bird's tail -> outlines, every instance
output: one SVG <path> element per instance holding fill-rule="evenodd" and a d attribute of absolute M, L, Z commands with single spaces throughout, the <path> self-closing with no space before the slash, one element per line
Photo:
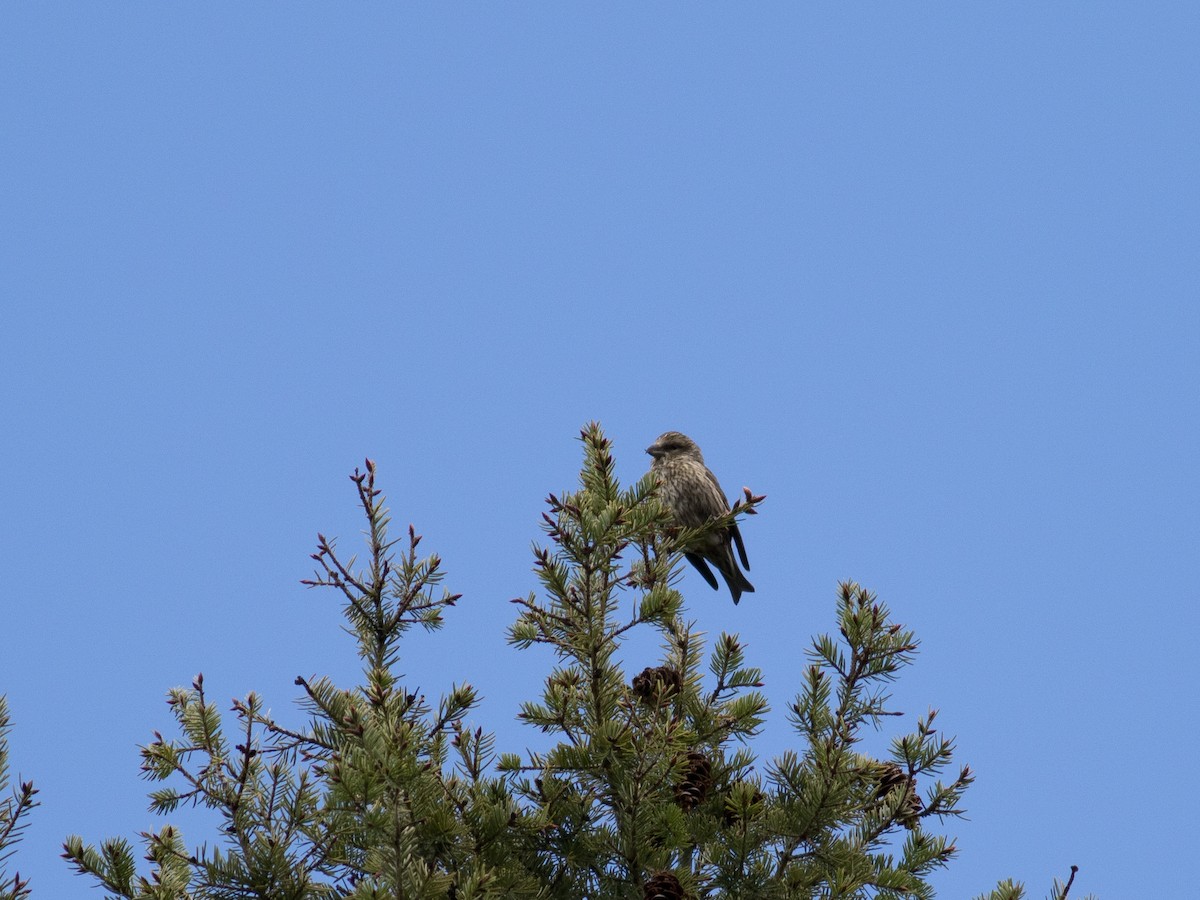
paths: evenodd
<path fill-rule="evenodd" d="M 753 593 L 755 589 L 738 567 L 734 565 L 730 573 L 725 573 L 728 586 L 729 586 L 734 604 L 739 604 L 741 593 Z"/>

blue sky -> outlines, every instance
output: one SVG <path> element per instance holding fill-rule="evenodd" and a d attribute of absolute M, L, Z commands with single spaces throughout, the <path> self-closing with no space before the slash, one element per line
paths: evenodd
<path fill-rule="evenodd" d="M 327 674 L 350 686 L 359 672 L 333 596 L 302 589 L 318 529 L 352 546 L 361 527 L 346 474 L 371 455 L 399 525 L 414 522 L 464 598 L 441 635 L 411 639 L 401 668 L 429 694 L 467 678 L 486 695 L 477 720 L 514 751 L 537 739 L 513 719 L 552 661 L 505 645 L 513 598 L 535 588 L 530 552 L 544 495 L 575 483 L 581 424 L 602 421 L 626 481 L 646 471 L 645 445 L 669 427 L 692 435 L 731 495 L 746 484 L 769 499 L 744 531 L 757 592 L 736 608 L 690 571 L 682 581 L 692 615 L 707 632 L 740 631 L 776 709 L 757 747 L 765 757 L 790 745 L 784 714 L 812 634 L 833 629 L 835 582 L 850 577 L 873 589 L 922 638 L 922 654 L 894 691 L 908 724 L 932 705 L 979 777 L 952 832 L 962 855 L 936 882 L 943 897 L 973 896 L 1011 875 L 1040 896 L 1076 863 L 1076 890 L 1108 898 L 1187 895 L 1196 838 L 1194 769 L 1200 449 L 1200 177 L 1200 13 L 1194 4 L 584 5 L 81 5 L 49 2 L 6 7 L 0 22 L 0 285 L 0 538 L 8 554 L 0 594 L 0 685 L 14 715 L 13 766 L 40 786 L 42 803 L 14 862 L 41 897 L 85 895 L 57 854 L 67 832 L 98 840 L 162 824 L 148 815 L 135 746 L 171 724 L 163 694 L 202 670 L 215 697 L 257 692 L 291 715 L 296 674 Z M 178 816 L 192 842 L 210 835 Z"/>

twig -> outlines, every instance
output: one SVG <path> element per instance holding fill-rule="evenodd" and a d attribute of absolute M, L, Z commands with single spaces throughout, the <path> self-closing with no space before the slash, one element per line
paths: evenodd
<path fill-rule="evenodd" d="M 1072 885 L 1077 872 L 1078 872 L 1078 866 L 1074 865 L 1070 865 L 1070 876 L 1058 900 L 1066 900 L 1069 891 Z"/>

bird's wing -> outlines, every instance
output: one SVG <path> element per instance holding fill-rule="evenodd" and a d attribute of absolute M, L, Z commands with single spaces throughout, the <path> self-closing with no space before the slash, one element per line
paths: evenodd
<path fill-rule="evenodd" d="M 750 567 L 738 525 L 735 522 L 730 528 L 732 536 L 737 548 L 738 553 L 742 566 L 745 570 L 749 571 Z"/>
<path fill-rule="evenodd" d="M 708 497 L 711 508 L 708 512 L 712 515 L 721 515 L 728 512 L 730 508 L 727 498 L 715 475 L 706 466 L 704 471 L 709 488 Z"/>
<path fill-rule="evenodd" d="M 706 466 L 705 471 L 710 488 L 711 500 L 713 507 L 711 515 L 721 515 L 729 512 L 730 507 L 726 496 L 714 474 Z M 737 547 L 739 557 L 745 570 L 750 568 L 743 541 L 736 523 L 734 523 L 729 530 Z"/>
<path fill-rule="evenodd" d="M 699 554 L 691 552 L 686 552 L 685 555 L 688 561 L 695 567 L 714 590 L 719 590 L 719 585 L 717 580 L 708 566 L 703 556 Z"/>

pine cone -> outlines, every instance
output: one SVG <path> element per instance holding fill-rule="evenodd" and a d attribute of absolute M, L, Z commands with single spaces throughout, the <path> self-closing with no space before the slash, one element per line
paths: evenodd
<path fill-rule="evenodd" d="M 646 881 L 644 887 L 644 900 L 685 900 L 686 895 L 678 879 L 671 872 L 660 872 L 655 874 Z"/>
<path fill-rule="evenodd" d="M 904 806 L 901 811 L 901 822 L 910 830 L 916 827 L 918 818 L 924 809 L 924 803 L 916 788 L 915 779 L 909 779 Z"/>
<path fill-rule="evenodd" d="M 880 768 L 879 785 L 876 791 L 876 797 L 882 800 L 894 789 L 904 786 L 905 799 L 897 815 L 897 820 L 910 830 L 916 827 L 918 817 L 925 807 L 915 785 L 915 778 L 910 776 L 896 763 L 887 763 Z"/>
<path fill-rule="evenodd" d="M 742 820 L 742 810 L 734 807 L 732 795 L 727 793 L 722 814 L 722 821 L 728 827 L 732 827 Z M 756 787 L 753 791 L 750 801 L 751 808 L 760 806 L 766 799 L 765 795 Z"/>
<path fill-rule="evenodd" d="M 692 751 L 687 754 L 687 765 L 679 782 L 675 785 L 674 792 L 675 801 L 685 812 L 690 811 L 705 801 L 712 787 L 711 763 L 702 753 Z"/>
<path fill-rule="evenodd" d="M 908 777 L 902 768 L 895 763 L 880 764 L 877 768 L 878 787 L 876 793 L 877 799 L 882 799 L 894 788 L 908 781 Z"/>
<path fill-rule="evenodd" d="M 673 667 L 664 665 L 656 667 L 648 667 L 632 680 L 632 691 L 643 703 L 652 704 L 661 701 L 679 692 L 682 686 L 682 679 L 679 672 Z"/>

